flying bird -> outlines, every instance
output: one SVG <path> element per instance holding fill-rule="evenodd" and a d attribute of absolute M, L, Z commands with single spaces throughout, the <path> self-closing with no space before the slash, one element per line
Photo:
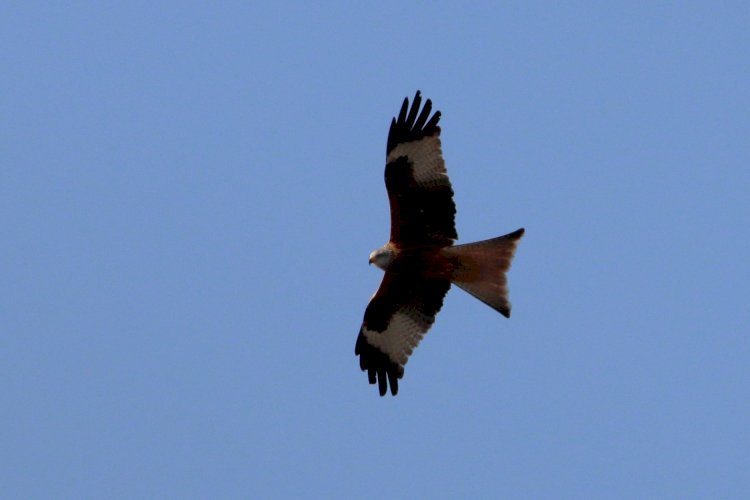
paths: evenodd
<path fill-rule="evenodd" d="M 389 384 L 392 395 L 398 394 L 398 380 L 402 378 L 409 357 L 432 325 L 452 282 L 505 316 L 510 318 L 511 306 L 509 301 L 506 275 L 519 240 L 525 232 L 523 228 L 500 237 L 473 243 L 453 245 L 458 238 L 455 226 L 456 209 L 453 199 L 453 191 L 442 156 L 439 121 L 441 114 L 437 110 L 430 118 L 432 103 L 428 98 L 420 112 L 421 94 L 417 91 L 410 109 L 408 97 L 404 99 L 398 118 L 393 118 L 387 139 L 385 181 L 390 206 L 391 220 L 390 242 L 370 254 L 368 261 L 385 271 L 383 280 L 367 306 L 355 347 L 361 370 L 367 371 L 370 384 L 378 384 L 381 397 L 386 394 Z"/>

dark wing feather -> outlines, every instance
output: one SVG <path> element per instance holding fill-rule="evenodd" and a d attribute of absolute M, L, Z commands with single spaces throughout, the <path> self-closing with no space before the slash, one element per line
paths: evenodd
<path fill-rule="evenodd" d="M 408 99 L 405 99 L 397 119 L 393 119 L 388 136 L 385 181 L 391 209 L 391 242 L 400 247 L 428 245 L 450 245 L 457 237 L 455 226 L 455 207 L 452 187 L 448 177 L 441 151 L 439 120 L 440 111 L 431 116 L 432 104 L 428 98 L 420 113 L 421 95 L 418 90 L 410 110 Z"/>
<path fill-rule="evenodd" d="M 380 395 L 385 395 L 389 383 L 393 396 L 398 393 L 398 379 L 403 378 L 404 366 L 412 352 L 432 325 L 450 286 L 450 280 L 439 278 L 426 278 L 415 265 L 413 272 L 399 272 L 387 271 L 379 288 L 368 305 L 355 347 L 355 354 L 360 357 L 360 368 L 367 373 L 370 384 L 378 383 Z"/>

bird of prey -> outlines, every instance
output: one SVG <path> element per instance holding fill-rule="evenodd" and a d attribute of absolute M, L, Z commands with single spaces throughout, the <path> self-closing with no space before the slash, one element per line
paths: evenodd
<path fill-rule="evenodd" d="M 518 242 L 524 233 L 523 228 L 493 239 L 453 246 L 458 237 L 455 227 L 455 207 L 452 188 L 441 152 L 439 110 L 431 116 L 432 104 L 428 98 L 420 112 L 421 94 L 417 91 L 410 109 L 408 98 L 404 99 L 398 118 L 393 118 L 387 140 L 385 178 L 391 213 L 390 242 L 370 254 L 368 261 L 385 271 L 383 280 L 367 306 L 355 347 L 362 371 L 367 371 L 370 384 L 378 383 L 380 395 L 385 396 L 389 383 L 391 392 L 395 396 L 408 358 L 432 325 L 452 282 L 505 316 L 510 317 L 511 306 L 509 301 L 506 276 Z"/>

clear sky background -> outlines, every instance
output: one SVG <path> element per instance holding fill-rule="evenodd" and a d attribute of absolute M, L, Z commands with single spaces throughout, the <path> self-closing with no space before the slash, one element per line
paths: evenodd
<path fill-rule="evenodd" d="M 12 2 L 0 7 L 0 496 L 4 498 L 631 498 L 747 498 L 750 493 L 750 237 L 750 9 L 747 2 L 625 2 L 406 3 L 198 2 Z M 367 264 L 368 253 L 388 238 L 389 214 L 382 174 L 389 120 L 418 88 L 441 110 L 444 154 L 454 187 L 460 243 L 527 228 L 509 277 L 513 314 L 509 321 L 458 289 L 451 290 L 435 325 L 411 358 L 397 397 L 380 398 L 352 352 L 365 307 L 383 274 Z"/>

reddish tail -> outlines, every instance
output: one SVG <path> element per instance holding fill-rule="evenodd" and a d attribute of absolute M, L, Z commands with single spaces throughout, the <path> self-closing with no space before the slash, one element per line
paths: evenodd
<path fill-rule="evenodd" d="M 508 299 L 508 291 L 506 273 L 510 267 L 517 244 L 524 233 L 523 228 L 503 236 L 483 241 L 450 247 L 445 249 L 446 254 L 456 259 L 456 266 L 453 272 L 453 283 L 507 317 L 510 317 L 511 305 Z"/>

